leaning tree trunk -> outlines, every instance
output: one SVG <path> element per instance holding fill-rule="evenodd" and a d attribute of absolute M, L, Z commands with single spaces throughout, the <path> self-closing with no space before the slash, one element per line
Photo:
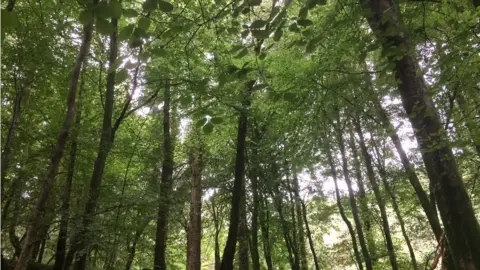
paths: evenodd
<path fill-rule="evenodd" d="M 202 169 L 202 149 L 192 149 L 189 154 L 189 160 L 192 176 L 190 212 L 189 232 L 188 239 L 189 239 L 188 252 L 187 270 L 201 270 L 201 228 L 202 230 L 201 221 L 202 195 L 201 177 Z"/>
<path fill-rule="evenodd" d="M 342 160 L 342 166 L 344 178 L 347 185 L 348 190 L 349 194 L 349 199 L 352 210 L 352 214 L 354 219 L 355 225 L 359 239 L 360 246 L 367 270 L 372 270 L 373 268 L 371 259 L 366 243 L 361 222 L 359 215 L 354 193 L 352 188 L 352 184 L 350 178 L 350 173 L 348 167 L 348 163 L 346 157 L 345 150 L 345 146 L 341 129 L 337 126 L 336 130 L 340 152 Z M 340 118 L 338 110 L 337 113 L 337 125 L 341 125 L 340 124 Z"/>
<path fill-rule="evenodd" d="M 361 128 L 359 119 L 354 119 L 354 123 L 355 129 L 359 137 L 359 142 L 361 150 L 365 163 L 369 180 L 371 185 L 374 192 L 374 195 L 380 210 L 382 225 L 385 236 L 387 251 L 389 256 L 390 264 L 393 270 L 398 270 L 398 265 L 391 235 L 390 230 L 386 209 L 385 202 L 381 194 L 379 186 L 377 182 L 373 168 L 371 157 L 366 146 L 364 136 Z"/>
<path fill-rule="evenodd" d="M 310 230 L 308 221 L 307 217 L 307 213 L 305 204 L 303 200 L 300 200 L 302 209 L 302 214 L 308 239 L 311 252 L 314 260 L 315 270 L 320 270 L 320 268 L 317 255 L 316 254 L 314 243 L 311 231 Z"/>
<path fill-rule="evenodd" d="M 480 269 L 480 227 L 473 210 L 472 204 L 466 190 L 446 134 L 434 105 L 427 93 L 427 88 L 415 57 L 407 32 L 403 30 L 388 36 L 383 35 L 391 29 L 405 29 L 399 8 L 393 0 L 360 0 L 361 6 L 369 11 L 366 16 L 370 27 L 383 43 L 384 50 L 401 47 L 402 51 L 389 59 L 394 65 L 394 71 L 402 101 L 404 109 L 408 115 L 418 142 L 429 178 L 435 183 L 435 196 L 445 229 L 448 242 L 455 267 L 461 269 Z"/>
<path fill-rule="evenodd" d="M 375 150 L 377 154 L 378 159 L 377 166 L 379 173 L 385 189 L 392 201 L 392 206 L 395 213 L 398 221 L 401 228 L 402 234 L 405 240 L 409 253 L 413 269 L 418 270 L 418 266 L 414 251 L 409 237 L 406 231 L 405 224 L 398 205 L 396 196 L 387 179 L 387 175 L 385 167 L 380 161 L 381 156 L 376 144 L 374 144 Z"/>
<path fill-rule="evenodd" d="M 168 222 L 172 190 L 173 182 L 172 178 L 173 170 L 173 139 L 171 135 L 170 114 L 171 97 L 170 86 L 168 79 L 165 83 L 163 114 L 163 134 L 164 138 L 163 145 L 164 158 L 162 166 L 161 181 L 160 185 L 159 200 L 157 220 L 156 237 L 154 255 L 154 270 L 163 270 L 167 269 L 166 264 L 166 248 L 168 232 Z"/>
<path fill-rule="evenodd" d="M 243 99 L 243 106 L 240 113 L 237 134 L 236 158 L 235 163 L 235 168 L 234 183 L 232 195 L 229 229 L 227 239 L 224 250 L 222 261 L 220 268 L 222 270 L 228 270 L 233 269 L 233 263 L 236 247 L 240 217 L 240 209 L 241 199 L 243 195 L 242 189 L 245 173 L 245 144 L 247 132 L 247 110 L 250 105 L 250 98 L 253 86 L 256 81 L 249 81 L 246 85 L 246 93 Z"/>
<path fill-rule="evenodd" d="M 86 269 L 87 256 L 88 254 L 87 250 L 89 244 L 91 226 L 98 202 L 100 194 L 100 189 L 107 158 L 113 144 L 114 134 L 112 127 L 113 107 L 114 103 L 115 81 L 116 71 L 114 70 L 108 73 L 107 77 L 104 110 L 102 129 L 99 146 L 90 182 L 88 197 L 82 218 L 82 224 L 78 234 L 73 238 L 71 250 L 77 252 L 77 258 L 74 265 L 74 270 L 82 270 Z M 117 31 L 117 19 L 112 18 L 111 23 L 114 30 L 110 36 L 109 66 L 112 67 L 117 59 L 118 52 Z M 65 269 L 69 266 L 71 262 L 67 255 Z"/>
<path fill-rule="evenodd" d="M 57 243 L 55 255 L 55 259 L 54 270 L 62 270 L 65 259 L 67 240 L 69 219 L 70 203 L 71 191 L 72 185 L 75 166 L 79 130 L 81 122 L 82 104 L 82 94 L 84 86 L 84 76 L 86 68 L 86 62 L 85 61 L 83 70 L 82 81 L 80 87 L 78 101 L 78 108 L 75 117 L 74 131 L 71 137 L 71 143 L 69 157 L 69 161 L 67 169 L 67 176 L 66 176 L 61 208 L 61 213 Z"/>
<path fill-rule="evenodd" d="M 352 247 L 354 251 L 354 255 L 359 269 L 363 270 L 362 260 L 359 252 L 355 233 L 353 227 L 351 223 L 348 219 L 345 213 L 343 206 L 341 202 L 341 198 L 337 182 L 337 174 L 332 154 L 331 150 L 329 146 L 326 147 L 327 153 L 328 163 L 329 163 L 333 180 L 334 180 L 335 188 L 336 199 L 337 205 L 339 209 L 340 215 L 347 227 L 352 240 Z"/>
<path fill-rule="evenodd" d="M 33 244 L 37 240 L 37 235 L 41 226 L 38 222 L 44 214 L 46 204 L 53 186 L 54 179 L 57 174 L 60 161 L 63 156 L 64 151 L 71 125 L 74 119 L 75 111 L 75 102 L 78 82 L 79 80 L 82 64 L 89 51 L 93 28 L 93 16 L 90 21 L 83 29 L 83 36 L 81 45 L 73 67 L 67 99 L 67 110 L 62 127 L 58 135 L 55 147 L 52 153 L 50 163 L 48 167 L 47 172 L 42 185 L 38 200 L 33 210 L 31 220 L 27 230 L 26 236 L 23 243 L 23 248 L 14 270 L 25 270 L 31 258 L 34 245 Z M 93 0 L 94 5 L 98 4 L 98 0 Z"/>
<path fill-rule="evenodd" d="M 355 137 L 352 129 L 350 126 L 349 131 L 349 136 L 350 138 L 349 143 L 352 154 L 354 166 L 355 176 L 357 180 L 358 192 L 362 220 L 366 231 L 366 237 L 368 248 L 370 252 L 370 256 L 373 262 L 378 261 L 376 250 L 376 245 L 373 233 L 371 219 L 371 215 L 369 210 L 366 196 L 365 187 L 362 175 L 358 152 L 355 141 Z"/>

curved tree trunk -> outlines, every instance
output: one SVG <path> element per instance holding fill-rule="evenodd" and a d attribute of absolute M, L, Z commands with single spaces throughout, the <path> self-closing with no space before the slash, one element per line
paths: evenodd
<path fill-rule="evenodd" d="M 351 223 L 348 219 L 345 213 L 343 206 L 341 202 L 341 198 L 337 182 L 337 175 L 335 165 L 331 151 L 329 146 L 327 146 L 327 156 L 335 186 L 336 201 L 338 206 L 341 217 L 347 227 L 352 240 L 352 247 L 354 251 L 354 255 L 359 269 L 362 270 L 364 269 L 358 248 L 356 237 L 353 227 Z"/>
<path fill-rule="evenodd" d="M 32 217 L 25 237 L 21 254 L 14 270 L 25 270 L 31 258 L 33 249 L 33 243 L 38 240 L 37 238 L 40 226 L 38 222 L 43 216 L 48 198 L 53 187 L 53 183 L 59 167 L 60 161 L 63 156 L 64 151 L 71 125 L 74 119 L 75 111 L 75 102 L 78 82 L 82 65 L 88 53 L 92 36 L 93 28 L 93 16 L 92 19 L 83 29 L 83 36 L 81 45 L 73 67 L 67 99 L 67 110 L 62 127 L 58 135 L 55 147 L 52 153 L 50 163 L 47 170 L 40 193 L 39 198 L 32 213 Z M 98 4 L 98 0 L 93 0 L 94 5 Z"/>
<path fill-rule="evenodd" d="M 383 47 L 388 50 L 392 47 L 405 48 L 401 55 L 396 55 L 389 59 L 394 65 L 394 71 L 402 101 L 404 109 L 408 115 L 418 142 L 429 178 L 435 183 L 435 196 L 445 229 L 448 242 L 455 267 L 461 269 L 480 269 L 480 226 L 475 216 L 471 202 L 466 190 L 446 134 L 432 100 L 427 94 L 427 88 L 412 51 L 408 35 L 404 30 L 393 35 L 382 36 L 389 29 L 404 29 L 399 8 L 393 0 L 360 0 L 361 6 L 369 11 L 366 16 L 368 22 L 371 28 L 383 42 Z"/>
<path fill-rule="evenodd" d="M 385 202 L 381 194 L 375 175 L 372 164 L 371 157 L 366 146 L 364 136 L 361 128 L 359 119 L 354 119 L 354 125 L 357 133 L 359 137 L 359 141 L 362 154 L 364 158 L 365 163 L 367 170 L 367 174 L 371 184 L 378 205 L 380 210 L 382 225 L 385 236 L 387 249 L 391 266 L 393 270 L 398 270 L 398 265 L 391 235 L 390 230 L 386 209 Z"/>

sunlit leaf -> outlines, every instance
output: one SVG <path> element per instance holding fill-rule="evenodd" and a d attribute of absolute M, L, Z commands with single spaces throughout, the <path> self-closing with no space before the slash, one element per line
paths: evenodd
<path fill-rule="evenodd" d="M 261 28 L 265 26 L 268 22 L 264 20 L 256 20 L 252 22 L 250 26 L 252 28 Z"/>

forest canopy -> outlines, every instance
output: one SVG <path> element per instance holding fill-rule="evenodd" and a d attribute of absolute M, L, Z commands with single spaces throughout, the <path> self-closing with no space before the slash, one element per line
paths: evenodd
<path fill-rule="evenodd" d="M 480 0 L 74 0 L 6 0 L 1 3 L 1 242 L 2 269 L 49 269 L 60 270 L 111 269 L 266 270 L 372 269 L 480 269 L 480 79 Z"/>

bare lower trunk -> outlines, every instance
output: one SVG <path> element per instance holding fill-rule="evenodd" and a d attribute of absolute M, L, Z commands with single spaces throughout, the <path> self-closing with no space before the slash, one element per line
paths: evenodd
<path fill-rule="evenodd" d="M 402 101 L 405 110 L 408 115 L 418 142 L 429 178 L 435 183 L 435 196 L 445 229 L 450 250 L 455 267 L 461 269 L 480 269 L 480 226 L 476 219 L 470 199 L 466 191 L 445 131 L 432 101 L 428 95 L 424 79 L 419 73 L 420 69 L 412 51 L 412 46 L 409 41 L 408 33 L 401 31 L 393 35 L 381 36 L 389 29 L 403 29 L 403 24 L 398 6 L 391 0 L 360 0 L 362 7 L 368 10 L 367 20 L 373 32 L 377 34 L 383 43 L 383 47 L 388 50 L 392 47 L 406 49 L 388 60 L 394 64 L 394 71 Z"/>
<path fill-rule="evenodd" d="M 134 238 L 132 242 L 132 245 L 128 247 L 128 251 L 129 251 L 127 259 L 126 268 L 126 270 L 130 270 L 135 256 L 136 250 L 136 246 L 145 228 L 151 220 L 151 218 L 147 218 L 136 230 Z"/>
<path fill-rule="evenodd" d="M 374 195 L 380 210 L 382 225 L 385 236 L 387 251 L 389 256 L 390 264 L 393 270 L 398 269 L 398 265 L 391 235 L 390 228 L 386 211 L 385 201 L 384 201 L 374 173 L 373 167 L 370 154 L 368 152 L 365 141 L 362 129 L 361 128 L 359 119 L 355 119 L 354 124 L 356 131 L 359 137 L 359 141 L 361 150 L 365 163 L 367 170 L 367 174 L 371 185 L 374 192 Z"/>
<path fill-rule="evenodd" d="M 201 270 L 201 218 L 202 196 L 201 176 L 202 170 L 202 149 L 196 151 L 192 149 L 189 155 L 189 160 L 192 176 L 190 213 L 189 232 L 188 259 L 187 266 L 187 270 Z"/>
<path fill-rule="evenodd" d="M 337 175 L 335 165 L 331 151 L 328 145 L 327 148 L 327 156 L 335 186 L 336 201 L 339 209 L 340 215 L 342 219 L 346 225 L 352 240 L 352 247 L 354 251 L 354 255 L 359 269 L 362 270 L 364 269 L 358 248 L 356 237 L 353 227 L 351 223 L 348 219 L 345 213 L 343 206 L 341 202 L 341 198 L 337 182 Z"/>
<path fill-rule="evenodd" d="M 264 198 L 260 198 L 262 202 L 262 213 L 260 216 L 260 224 L 262 235 L 263 248 L 265 261 L 268 270 L 273 270 L 273 264 L 271 256 L 271 249 L 269 233 L 269 219 L 270 213 L 268 209 L 268 205 L 265 199 Z"/>
<path fill-rule="evenodd" d="M 239 244 L 238 253 L 238 270 L 249 270 L 249 236 L 247 222 L 246 196 L 245 188 L 245 180 L 242 187 L 243 188 L 240 209 L 240 216 L 238 238 L 238 246 Z"/>
<path fill-rule="evenodd" d="M 295 226 L 298 231 L 297 237 L 298 237 L 297 243 L 299 255 L 300 267 L 301 270 L 308 270 L 308 264 L 306 256 L 306 245 L 305 240 L 304 223 L 302 211 L 302 206 L 299 189 L 298 179 L 296 174 L 295 167 L 293 167 L 293 184 L 294 198 L 296 214 L 296 226 Z"/>
<path fill-rule="evenodd" d="M 229 229 L 227 239 L 225 246 L 220 270 L 228 270 L 233 269 L 233 263 L 236 247 L 238 232 L 238 228 L 240 217 L 240 206 L 242 194 L 242 185 L 244 181 L 245 161 L 245 145 L 247 129 L 247 110 L 250 105 L 250 96 L 254 82 L 249 82 L 246 86 L 246 93 L 243 102 L 243 107 L 239 119 L 237 135 L 237 140 L 234 183 L 232 195 L 230 219 Z"/>
<path fill-rule="evenodd" d="M 36 206 L 33 208 L 32 216 L 23 245 L 22 252 L 16 265 L 14 270 L 25 270 L 31 258 L 33 249 L 33 243 L 38 240 L 37 237 L 38 231 L 41 225 L 38 222 L 44 214 L 46 204 L 53 186 L 53 184 L 64 151 L 71 125 L 73 121 L 75 113 L 75 102 L 78 82 L 82 65 L 83 62 L 88 53 L 93 30 L 93 19 L 85 27 L 84 25 L 82 43 L 73 67 L 67 100 L 67 110 L 63 124 L 57 138 L 56 144 L 51 156 L 51 160 L 46 173 Z M 94 0 L 95 5 L 99 0 Z"/>
<path fill-rule="evenodd" d="M 164 157 L 160 184 L 159 203 L 158 207 L 157 224 L 154 257 L 154 270 L 163 270 L 167 269 L 166 264 L 166 245 L 168 233 L 168 221 L 170 209 L 171 194 L 173 182 L 172 183 L 173 165 L 173 145 L 171 133 L 170 116 L 171 112 L 170 110 L 171 100 L 170 83 L 167 79 L 165 83 L 163 114 L 163 147 Z"/>
<path fill-rule="evenodd" d="M 84 78 L 83 78 L 80 86 L 78 102 L 77 106 L 78 106 L 75 117 L 75 124 L 74 131 L 71 138 L 71 142 L 67 172 L 63 194 L 61 210 L 61 215 L 59 227 L 59 232 L 57 241 L 57 245 L 55 255 L 55 261 L 54 270 L 62 270 L 65 258 L 67 241 L 69 218 L 71 190 L 72 186 L 76 157 L 77 147 L 78 143 L 77 139 L 81 122 L 81 109 L 82 95 L 84 82 Z M 84 67 L 82 72 L 85 73 L 86 68 L 84 62 Z"/>
<path fill-rule="evenodd" d="M 304 204 L 303 200 L 301 200 L 302 214 L 308 239 L 310 248 L 314 261 L 315 270 L 320 270 L 320 268 L 317 255 L 316 254 L 314 243 L 311 231 L 310 230 L 308 221 L 307 217 L 307 213 L 305 204 Z"/>
<path fill-rule="evenodd" d="M 348 167 L 348 163 L 346 157 L 345 150 L 345 146 L 342 132 L 338 126 L 340 123 L 340 118 L 338 110 L 337 112 L 337 126 L 336 128 L 337 138 L 342 159 L 342 168 L 345 181 L 347 185 L 349 195 L 349 199 L 356 230 L 359 237 L 359 241 L 366 268 L 368 270 L 372 270 L 373 268 L 371 259 L 366 243 L 361 221 L 359 215 L 355 197 L 352 187 L 352 184 L 350 178 L 350 173 Z"/>

